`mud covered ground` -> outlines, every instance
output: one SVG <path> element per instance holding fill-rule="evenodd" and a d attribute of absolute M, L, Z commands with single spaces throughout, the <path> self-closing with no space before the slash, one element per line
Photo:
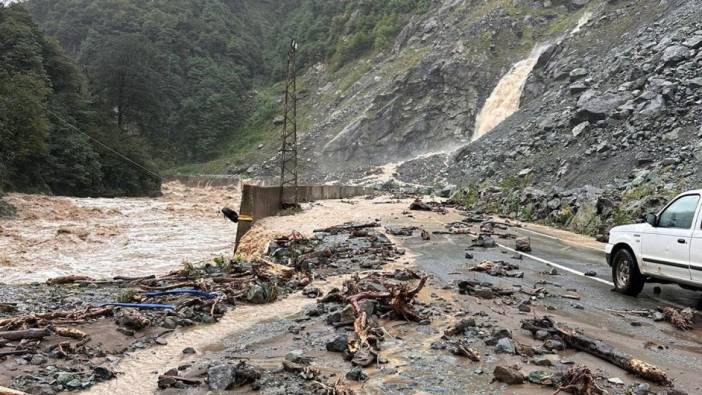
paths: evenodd
<path fill-rule="evenodd" d="M 382 198 L 316 202 L 298 215 L 263 219 L 243 242 L 247 255 L 230 263 L 214 262 L 207 268 L 182 268 L 178 280 L 171 277 L 105 283 L 83 282 L 60 285 L 29 285 L 4 288 L 28 302 L 16 304 L 17 311 L 2 314 L 11 317 L 38 310 L 79 310 L 127 296 L 133 300 L 176 304 L 174 312 L 141 312 L 150 322 L 142 328 L 129 328 L 121 317 L 132 314 L 132 309 L 114 309 L 111 315 L 73 324 L 66 322 L 55 324 L 80 329 L 90 340 L 65 356 L 56 354 L 54 345 L 66 340 L 53 334 L 40 342 L 9 342 L 1 350 L 33 349 L 31 353 L 5 356 L 0 365 L 0 384 L 40 393 L 85 389 L 89 393 L 202 394 L 226 391 L 274 394 L 323 393 L 486 393 L 551 394 L 575 372 L 583 373 L 591 391 L 604 390 L 611 394 L 698 394 L 702 385 L 696 374 L 702 360 L 699 325 L 687 331 L 676 330 L 669 322 L 654 320 L 657 307 L 667 302 L 672 306 L 694 299 L 666 285 L 655 301 L 646 290 L 638 300 L 609 292 L 603 263 L 586 263 L 594 277 L 579 276 L 531 258 L 546 246 L 552 256 L 570 257 L 577 266 L 586 258 L 568 251 L 581 244 L 596 250 L 595 241 L 564 236 L 565 245 L 538 244 L 534 235 L 531 254 L 514 253 L 515 237 L 523 235 L 524 229 L 496 224 L 489 225 L 495 245 L 475 246 L 473 234 L 487 231 L 482 218 L 436 205 L 429 211 L 408 210 L 411 199 Z M 606 343 L 621 352 L 656 366 L 672 384 L 663 384 L 634 375 L 596 356 L 523 329 L 523 322 L 546 317 Z M 216 315 L 210 302 L 189 296 L 144 299 L 140 296 L 146 289 L 183 283 L 196 289 L 223 293 Z M 382 294 L 415 290 L 402 314 Z M 358 313 L 349 301 L 363 292 L 375 295 L 358 303 L 368 315 L 359 337 Z M 475 271 L 487 262 L 503 262 L 499 270 Z M 351 220 L 357 227 L 334 227 Z M 82 339 L 67 340 L 76 346 Z"/>
<path fill-rule="evenodd" d="M 235 331 L 194 357 L 183 358 L 163 372 L 198 379 L 201 384 L 167 383 L 164 393 L 207 393 L 227 365 L 234 374 L 254 370 L 261 376 L 251 384 L 230 383 L 237 391 L 287 394 L 316 392 L 331 393 L 487 393 L 552 394 L 570 370 L 582 372 L 587 368 L 593 381 L 590 391 L 602 390 L 612 394 L 665 394 L 698 393 L 702 383 L 697 379 L 695 366 L 700 362 L 699 327 L 687 332 L 676 331 L 668 322 L 656 322 L 650 317 L 626 315 L 620 312 L 654 307 L 648 300 L 637 301 L 614 294 L 591 279 L 575 276 L 500 247 L 471 247 L 473 238 L 455 229 L 469 229 L 477 234 L 481 224 L 452 224 L 463 215 L 451 210 L 447 213 L 406 211 L 407 201 L 400 204 L 387 203 L 383 223 L 387 234 L 406 255 L 383 266 L 382 271 L 393 278 L 408 270 L 420 276 L 429 275 L 427 285 L 418 293 L 414 306 L 422 319 L 416 323 L 379 311 L 375 317 L 384 334 L 377 357 L 370 365 L 363 367 L 343 350 L 344 341 L 353 338 L 354 327 L 333 325 L 335 314 L 347 307 L 346 302 L 326 304 L 323 296 L 292 314 L 262 321 L 243 331 Z M 552 317 L 556 321 L 606 342 L 617 350 L 656 365 L 672 380 L 673 385 L 660 385 L 632 374 L 593 355 L 533 335 L 520 327 L 523 321 L 544 317 Z M 516 267 L 499 276 L 470 270 L 486 260 L 502 261 Z M 494 370 L 498 367 L 518 370 L 524 377 L 524 383 L 511 385 L 495 380 Z M 495 237 L 499 243 L 513 244 L 518 228 L 504 228 Z M 465 283 L 480 284 L 477 288 L 505 290 L 505 297 L 496 293 L 467 291 Z M 592 248 L 595 242 L 568 235 L 568 243 L 577 242 Z M 404 227 L 416 227 L 409 236 L 392 236 Z M 456 346 L 469 348 L 479 360 L 472 360 Z M 421 229 L 428 230 L 430 241 L 422 237 Z M 372 205 L 357 201 L 357 205 L 372 209 Z M 279 231 L 283 228 L 282 222 L 276 222 Z M 303 215 L 313 216 L 314 210 Z"/>

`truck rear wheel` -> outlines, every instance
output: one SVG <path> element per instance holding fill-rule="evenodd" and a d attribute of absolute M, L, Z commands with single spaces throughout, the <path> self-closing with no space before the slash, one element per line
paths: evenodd
<path fill-rule="evenodd" d="M 638 265 L 634 256 L 627 248 L 619 248 L 616 252 L 612 261 L 612 275 L 615 288 L 616 291 L 627 295 L 634 296 L 638 295 L 643 289 L 645 281 L 639 270 Z"/>

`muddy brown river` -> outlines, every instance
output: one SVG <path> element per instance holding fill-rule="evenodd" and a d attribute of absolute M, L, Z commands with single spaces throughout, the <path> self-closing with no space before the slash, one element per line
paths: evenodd
<path fill-rule="evenodd" d="M 75 198 L 38 195 L 12 194 L 6 199 L 18 209 L 18 217 L 12 220 L 0 220 L 0 269 L 3 283 L 22 283 L 45 280 L 59 275 L 80 274 L 102 279 L 118 275 L 135 275 L 164 273 L 180 266 L 186 261 L 195 262 L 231 253 L 236 232 L 236 225 L 223 217 L 219 211 L 224 205 L 238 210 L 241 192 L 237 186 L 213 187 L 189 187 L 177 182 L 163 184 L 163 196 L 156 198 Z"/>

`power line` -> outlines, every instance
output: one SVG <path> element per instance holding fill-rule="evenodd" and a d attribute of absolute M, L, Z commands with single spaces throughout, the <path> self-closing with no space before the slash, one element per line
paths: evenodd
<path fill-rule="evenodd" d="M 106 144 L 97 139 L 82 131 L 72 124 L 61 117 L 55 113 L 49 110 L 46 111 L 52 115 L 67 126 L 71 128 L 81 134 L 94 141 L 106 149 L 110 151 L 119 157 L 126 161 L 130 163 L 149 174 L 154 176 L 161 180 L 163 180 L 162 176 L 150 170 L 136 162 L 131 159 L 125 155 L 112 148 Z"/>

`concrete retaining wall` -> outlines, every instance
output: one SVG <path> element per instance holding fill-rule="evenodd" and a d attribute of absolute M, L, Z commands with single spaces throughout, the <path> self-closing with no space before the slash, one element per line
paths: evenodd
<path fill-rule="evenodd" d="M 236 243 L 236 249 L 242 237 L 253 225 L 256 221 L 269 216 L 277 215 L 281 209 L 281 188 L 277 186 L 273 187 L 259 186 L 244 184 L 242 190 L 241 204 L 239 213 L 240 217 L 237 230 Z M 298 186 L 298 201 L 302 203 L 320 200 L 348 198 L 372 193 L 373 189 L 358 186 L 326 185 Z M 283 191 L 286 202 L 292 202 L 294 191 L 293 187 L 285 187 Z"/>

